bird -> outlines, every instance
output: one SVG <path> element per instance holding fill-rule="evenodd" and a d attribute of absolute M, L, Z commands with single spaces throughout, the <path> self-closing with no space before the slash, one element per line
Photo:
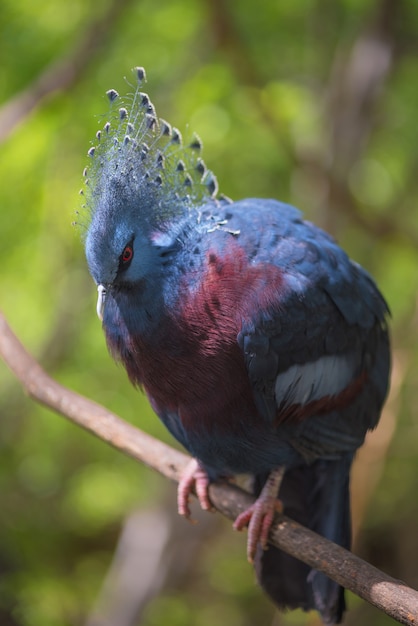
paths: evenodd
<path fill-rule="evenodd" d="M 143 390 L 157 416 L 193 457 L 178 486 L 178 513 L 190 518 L 189 497 L 194 490 L 203 509 L 211 509 L 208 486 L 216 480 L 229 480 L 242 474 L 250 476 L 255 503 L 235 520 L 235 529 L 248 528 L 247 554 L 261 586 L 279 609 L 318 610 L 324 624 L 340 624 L 346 607 L 343 588 L 325 575 L 268 544 L 269 529 L 278 510 L 339 545 L 350 549 L 350 514 L 349 477 L 353 459 L 367 432 L 376 428 L 388 389 L 390 371 L 389 308 L 370 275 L 347 255 L 329 234 L 304 218 L 299 209 L 271 198 L 250 198 L 234 201 L 219 193 L 217 179 L 201 158 L 202 142 L 196 134 L 184 140 L 179 130 L 158 116 L 150 97 L 142 91 L 146 76 L 144 68 L 135 67 L 132 92 L 122 98 L 115 89 L 108 90 L 109 116 L 89 148 L 83 191 L 88 218 L 84 239 L 87 264 L 98 290 L 97 310 L 111 356 L 123 365 L 132 384 Z"/>

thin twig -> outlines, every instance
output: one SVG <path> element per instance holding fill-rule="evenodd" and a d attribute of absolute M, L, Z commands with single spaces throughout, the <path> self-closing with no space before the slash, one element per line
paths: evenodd
<path fill-rule="evenodd" d="M 334 234 L 339 234 L 335 218 L 340 213 L 348 216 L 351 222 L 358 224 L 365 232 L 377 239 L 385 238 L 398 239 L 416 247 L 418 243 L 418 233 L 413 229 L 404 226 L 392 218 L 413 194 L 416 179 L 414 163 L 409 168 L 411 175 L 407 175 L 402 190 L 387 208 L 384 215 L 374 216 L 364 212 L 347 183 L 347 173 L 364 154 L 368 141 L 375 129 L 379 117 L 378 110 L 388 83 L 396 71 L 398 58 L 407 52 L 402 46 L 404 33 L 398 26 L 408 19 L 405 3 L 401 0 L 379 0 L 349 49 L 344 52 L 334 52 L 328 84 L 323 87 L 323 124 L 331 136 L 328 148 L 325 152 L 312 152 L 294 145 L 289 138 L 285 127 L 278 122 L 277 111 L 273 112 L 268 100 L 259 97 L 259 91 L 264 89 L 265 82 L 262 69 L 257 67 L 246 40 L 240 33 L 230 5 L 221 0 L 207 0 L 209 25 L 217 50 L 221 50 L 239 82 L 251 88 L 248 94 L 272 138 L 276 140 L 281 153 L 285 153 L 289 164 L 302 171 L 310 172 L 323 189 L 328 190 L 326 205 L 322 195 L 320 211 L 325 216 L 321 225 Z"/>
<path fill-rule="evenodd" d="M 178 481 L 189 460 L 188 456 L 168 446 L 127 423 L 100 405 L 64 387 L 52 379 L 26 350 L 11 330 L 4 316 L 0 314 L 0 355 L 21 383 L 26 392 L 35 400 L 63 415 L 126 454 L 156 470 L 171 480 Z M 348 551 L 282 515 L 273 527 L 270 538 L 272 544 L 327 575 L 386 613 L 399 622 L 411 626 L 418 626 L 418 593 L 400 581 L 392 578 Z M 252 503 L 253 497 L 231 484 L 213 484 L 210 489 L 210 497 L 215 508 L 229 518 L 234 519 Z"/>
<path fill-rule="evenodd" d="M 0 109 L 0 142 L 4 141 L 18 124 L 22 122 L 33 109 L 38 106 L 43 99 L 55 91 L 67 89 L 80 79 L 97 53 L 101 50 L 119 17 L 123 15 L 132 0 L 113 0 L 104 14 L 97 17 L 91 22 L 82 36 L 71 51 L 61 58 L 53 61 L 22 91 L 11 98 Z"/>

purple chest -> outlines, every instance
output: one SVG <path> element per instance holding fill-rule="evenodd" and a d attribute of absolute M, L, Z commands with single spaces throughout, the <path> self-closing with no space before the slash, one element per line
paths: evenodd
<path fill-rule="evenodd" d="M 108 335 L 108 342 L 112 352 L 118 353 L 133 383 L 142 385 L 156 407 L 176 412 L 180 418 L 184 428 L 206 433 L 222 429 L 227 425 L 228 430 L 239 429 L 242 422 L 258 422 L 258 417 L 242 352 L 237 342 L 237 336 L 243 325 L 272 303 L 277 301 L 282 285 L 282 275 L 274 265 L 250 266 L 241 248 L 237 246 L 226 255 L 221 257 L 214 253 L 208 252 L 206 267 L 198 284 L 189 290 L 186 276 L 180 288 L 178 310 L 167 312 L 162 316 L 160 324 L 150 337 L 130 336 L 116 345 Z"/>

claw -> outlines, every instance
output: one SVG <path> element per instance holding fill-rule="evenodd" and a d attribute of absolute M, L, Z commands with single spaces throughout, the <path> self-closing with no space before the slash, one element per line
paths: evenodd
<path fill-rule="evenodd" d="M 233 525 L 234 529 L 241 531 L 244 527 L 248 526 L 247 551 L 247 557 L 250 562 L 253 563 L 256 551 L 257 544 L 260 543 L 263 549 L 267 549 L 268 538 L 271 526 L 276 512 L 283 513 L 283 507 L 281 502 L 276 498 L 286 469 L 282 466 L 271 472 L 258 498 L 251 506 L 238 516 Z"/>
<path fill-rule="evenodd" d="M 212 510 L 212 505 L 209 498 L 208 489 L 210 482 L 207 473 L 200 465 L 196 459 L 191 460 L 182 476 L 178 486 L 177 497 L 178 509 L 178 513 L 191 521 L 191 512 L 189 506 L 190 495 L 195 492 L 200 504 L 201 508 L 208 511 Z"/>

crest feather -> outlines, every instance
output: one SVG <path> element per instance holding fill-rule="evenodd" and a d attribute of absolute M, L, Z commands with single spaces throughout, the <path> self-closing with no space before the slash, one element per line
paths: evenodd
<path fill-rule="evenodd" d="M 95 142 L 88 151 L 90 165 L 84 173 L 87 187 L 87 204 L 93 217 L 98 212 L 111 210 L 109 198 L 114 198 L 116 193 L 129 198 L 130 211 L 136 205 L 135 217 L 156 224 L 167 222 L 189 210 L 211 200 L 215 200 L 218 189 L 216 177 L 206 166 L 201 158 L 202 142 L 195 133 L 186 145 L 179 130 L 157 115 L 155 108 L 148 95 L 140 90 L 145 79 L 145 69 L 138 67 L 133 70 L 137 80 L 137 85 L 134 93 L 123 98 L 113 88 L 106 92 L 111 107 L 109 119 L 97 133 Z"/>

